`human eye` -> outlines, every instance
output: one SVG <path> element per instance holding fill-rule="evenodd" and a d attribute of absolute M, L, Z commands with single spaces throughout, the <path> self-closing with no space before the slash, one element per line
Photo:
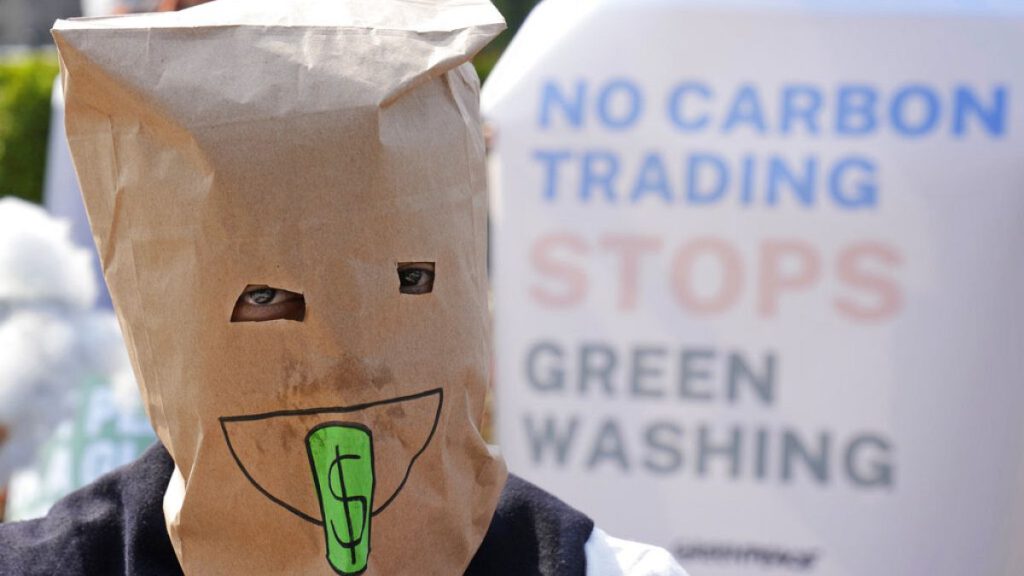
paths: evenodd
<path fill-rule="evenodd" d="M 263 285 L 248 285 L 237 300 L 231 318 L 231 322 L 259 322 L 282 319 L 286 320 L 303 321 L 305 311 L 304 295 L 295 292 Z"/>
<path fill-rule="evenodd" d="M 417 263 L 400 263 L 397 267 L 398 276 L 400 281 L 400 292 L 403 294 L 411 294 L 415 295 L 428 293 L 432 292 L 435 275 L 435 265 L 431 262 L 421 262 Z"/>

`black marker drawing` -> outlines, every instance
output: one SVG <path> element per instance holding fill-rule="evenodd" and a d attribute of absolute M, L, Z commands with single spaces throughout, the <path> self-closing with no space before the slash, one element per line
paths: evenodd
<path fill-rule="evenodd" d="M 238 452 L 229 432 L 230 426 L 246 423 L 255 423 L 283 418 L 310 416 L 339 416 L 339 421 L 325 422 L 313 428 L 306 437 L 308 450 L 308 441 L 315 430 L 330 425 L 348 427 L 349 429 L 362 428 L 368 430 L 365 426 L 344 421 L 344 415 L 356 413 L 368 409 L 403 403 L 436 399 L 436 406 L 429 432 L 422 444 L 411 457 L 397 486 L 378 506 L 375 502 L 370 516 L 375 516 L 386 510 L 397 497 L 408 481 L 415 463 L 426 450 L 435 436 L 439 423 L 443 405 L 443 388 L 436 388 L 415 394 L 351 406 L 275 411 L 256 414 L 219 417 L 220 425 L 229 451 L 239 469 L 249 482 L 268 499 L 301 519 L 318 526 L 324 526 L 323 514 L 322 487 L 317 488 L 320 498 L 321 518 L 314 517 L 312 509 L 307 513 L 276 495 L 257 480 L 243 461 Z M 315 467 L 315 463 L 311 461 L 310 465 Z"/>

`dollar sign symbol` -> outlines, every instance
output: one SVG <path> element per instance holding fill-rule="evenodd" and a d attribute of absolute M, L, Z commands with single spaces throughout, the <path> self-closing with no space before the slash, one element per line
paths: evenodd
<path fill-rule="evenodd" d="M 371 546 L 373 498 L 375 483 L 372 438 L 369 429 L 358 424 L 328 422 L 312 429 L 306 438 L 314 484 L 320 503 L 328 561 L 338 574 L 349 576 L 361 574 L 367 569 Z"/>
<path fill-rule="evenodd" d="M 356 562 L 356 553 L 355 548 L 362 542 L 364 533 L 367 509 L 367 499 L 363 496 L 349 496 L 345 475 L 345 461 L 353 460 L 357 461 L 362 458 L 357 455 L 342 455 L 339 448 L 335 445 L 335 456 L 328 473 L 329 489 L 336 501 L 341 504 L 345 521 L 343 528 L 342 535 L 339 535 L 335 520 L 331 518 L 331 526 L 333 535 L 338 544 L 350 552 L 352 562 Z"/>

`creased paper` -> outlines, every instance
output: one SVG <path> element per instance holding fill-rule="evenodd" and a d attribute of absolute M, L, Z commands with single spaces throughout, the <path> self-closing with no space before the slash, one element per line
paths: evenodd
<path fill-rule="evenodd" d="M 178 467 L 165 501 L 168 529 L 179 560 L 187 574 L 459 574 L 465 569 L 486 532 L 507 472 L 501 459 L 490 452 L 478 432 L 488 375 L 484 150 L 478 111 L 478 80 L 467 60 L 505 26 L 487 1 L 313 0 L 221 0 L 182 12 L 59 21 L 54 29 L 63 71 L 69 141 L 104 270 L 151 420 Z M 248 286 L 273 287 L 303 295 L 306 309 L 301 321 L 231 322 L 233 308 Z M 400 292 L 400 263 L 433 263 L 435 284 L 428 294 Z"/>

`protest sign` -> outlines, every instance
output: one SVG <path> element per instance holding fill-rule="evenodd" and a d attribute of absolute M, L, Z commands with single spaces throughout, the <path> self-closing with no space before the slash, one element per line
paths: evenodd
<path fill-rule="evenodd" d="M 9 490 L 11 495 L 5 514 L 6 521 L 24 520 L 44 516 L 54 503 L 71 492 L 92 482 L 102 475 L 134 460 L 156 440 L 155 436 L 140 405 L 116 401 L 114 386 L 108 381 L 97 378 L 87 378 L 76 392 L 79 398 L 73 418 L 62 423 L 56 428 L 53 435 L 42 447 L 32 465 L 17 471 L 12 478 Z"/>
<path fill-rule="evenodd" d="M 1024 567 L 1024 469 L 1023 305 L 1024 135 L 1024 11 L 999 2 L 984 9 L 952 3 L 822 3 L 811 9 L 794 2 L 550 2 L 538 7 L 487 82 L 483 106 L 497 133 L 492 154 L 492 209 L 499 438 L 511 469 L 592 514 L 607 531 L 668 547 L 694 575 L 805 574 L 1020 574 Z"/>

